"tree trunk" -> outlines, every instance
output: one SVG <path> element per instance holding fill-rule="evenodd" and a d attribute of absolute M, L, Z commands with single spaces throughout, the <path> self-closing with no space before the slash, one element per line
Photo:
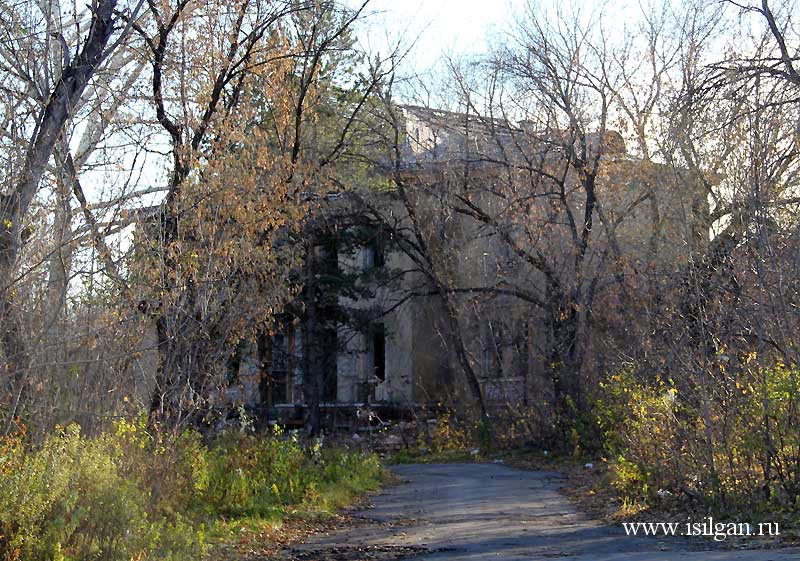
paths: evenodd
<path fill-rule="evenodd" d="M 562 432 L 568 429 L 577 416 L 586 413 L 585 397 L 580 377 L 582 372 L 583 354 L 583 346 L 580 337 L 580 318 L 573 302 L 565 302 L 559 293 L 550 296 L 550 304 L 548 312 L 548 321 L 550 325 L 551 339 L 550 350 L 548 354 L 549 368 L 551 368 L 555 401 L 555 424 Z"/>
<path fill-rule="evenodd" d="M 444 303 L 455 352 L 465 378 L 470 394 L 479 409 L 482 421 L 487 418 L 487 410 L 483 394 L 478 377 L 470 361 L 465 347 L 461 329 L 452 295 L 444 288 L 440 286 L 440 293 Z"/>

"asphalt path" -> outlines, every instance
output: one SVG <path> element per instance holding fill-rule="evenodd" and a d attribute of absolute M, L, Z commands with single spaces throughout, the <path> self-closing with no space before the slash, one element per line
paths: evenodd
<path fill-rule="evenodd" d="M 401 481 L 373 498 L 371 506 L 355 513 L 354 517 L 362 522 L 329 534 L 317 536 L 295 551 L 299 559 L 407 559 L 417 561 L 531 561 L 561 559 L 576 561 L 800 561 L 800 549 L 724 549 L 708 538 L 688 538 L 680 536 L 627 536 L 622 526 L 609 525 L 581 514 L 559 491 L 566 482 L 558 473 L 519 470 L 495 464 L 428 464 L 398 466 L 391 468 Z M 342 552 L 364 552 L 346 557 Z"/>

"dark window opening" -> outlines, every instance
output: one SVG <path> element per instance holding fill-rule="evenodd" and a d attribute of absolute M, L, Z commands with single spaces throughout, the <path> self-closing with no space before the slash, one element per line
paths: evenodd
<path fill-rule="evenodd" d="M 336 239 L 332 238 L 320 246 L 318 266 L 319 273 L 324 276 L 337 276 L 339 273 L 338 253 L 339 255 L 338 243 Z"/>
<path fill-rule="evenodd" d="M 241 357 L 240 346 L 237 346 L 233 353 L 228 358 L 226 364 L 226 383 L 231 384 L 235 383 L 238 381 L 241 364 Z"/>
<path fill-rule="evenodd" d="M 379 381 L 385 381 L 386 377 L 386 338 L 383 324 L 377 324 L 372 331 L 372 342 L 373 368 L 373 374 Z"/>
<path fill-rule="evenodd" d="M 385 266 L 385 257 L 383 245 L 380 241 L 376 240 L 371 242 L 366 246 L 365 251 L 364 268 L 379 268 Z"/>
<path fill-rule="evenodd" d="M 293 335 L 276 334 L 272 338 L 269 347 L 268 366 L 266 375 L 262 377 L 262 399 L 266 399 L 269 406 L 291 403 L 290 380 L 292 365 L 291 355 L 294 351 L 294 340 Z"/>
<path fill-rule="evenodd" d="M 285 404 L 289 402 L 288 395 L 288 387 L 287 378 L 284 373 L 269 374 L 265 380 L 268 387 L 268 401 L 270 405 Z"/>
<path fill-rule="evenodd" d="M 320 396 L 321 401 L 328 402 L 332 402 L 337 400 L 338 380 L 337 364 L 338 352 L 338 339 L 336 329 L 329 328 L 322 331 L 321 337 L 322 359 L 321 357 L 322 377 L 322 386 Z"/>

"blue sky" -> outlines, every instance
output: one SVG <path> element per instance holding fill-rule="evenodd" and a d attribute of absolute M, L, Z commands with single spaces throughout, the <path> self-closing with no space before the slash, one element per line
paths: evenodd
<path fill-rule="evenodd" d="M 367 10 L 373 14 L 368 20 L 369 26 L 360 33 L 362 41 L 367 42 L 374 49 L 386 50 L 388 42 L 402 35 L 406 44 L 415 43 L 408 59 L 406 69 L 423 72 L 429 68 L 444 54 L 474 54 L 486 51 L 486 39 L 493 33 L 500 33 L 513 12 L 525 5 L 525 0 L 371 0 Z"/>
<path fill-rule="evenodd" d="M 596 24 L 600 21 L 605 32 L 618 39 L 626 35 L 626 28 L 639 25 L 643 14 L 652 10 L 651 4 L 659 5 L 659 0 L 370 0 L 366 12 L 369 16 L 361 24 L 358 33 L 361 42 L 372 52 L 387 53 L 400 36 L 404 39 L 404 45 L 414 45 L 401 68 L 401 72 L 425 73 L 445 55 L 472 55 L 486 52 L 490 44 L 501 44 L 504 33 L 515 21 L 519 21 L 527 8 L 533 7 L 538 14 L 545 14 L 552 21 L 565 16 L 569 19 L 577 12 L 582 20 Z M 360 5 L 364 0 L 342 0 L 350 6 Z"/>

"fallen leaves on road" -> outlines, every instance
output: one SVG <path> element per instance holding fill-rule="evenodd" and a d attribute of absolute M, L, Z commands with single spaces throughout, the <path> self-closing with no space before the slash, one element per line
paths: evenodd
<path fill-rule="evenodd" d="M 426 548 L 421 547 L 376 545 L 359 547 L 345 546 L 332 546 L 319 549 L 303 550 L 290 549 L 283 552 L 285 561 L 394 561 L 411 557 L 430 551 Z"/>

